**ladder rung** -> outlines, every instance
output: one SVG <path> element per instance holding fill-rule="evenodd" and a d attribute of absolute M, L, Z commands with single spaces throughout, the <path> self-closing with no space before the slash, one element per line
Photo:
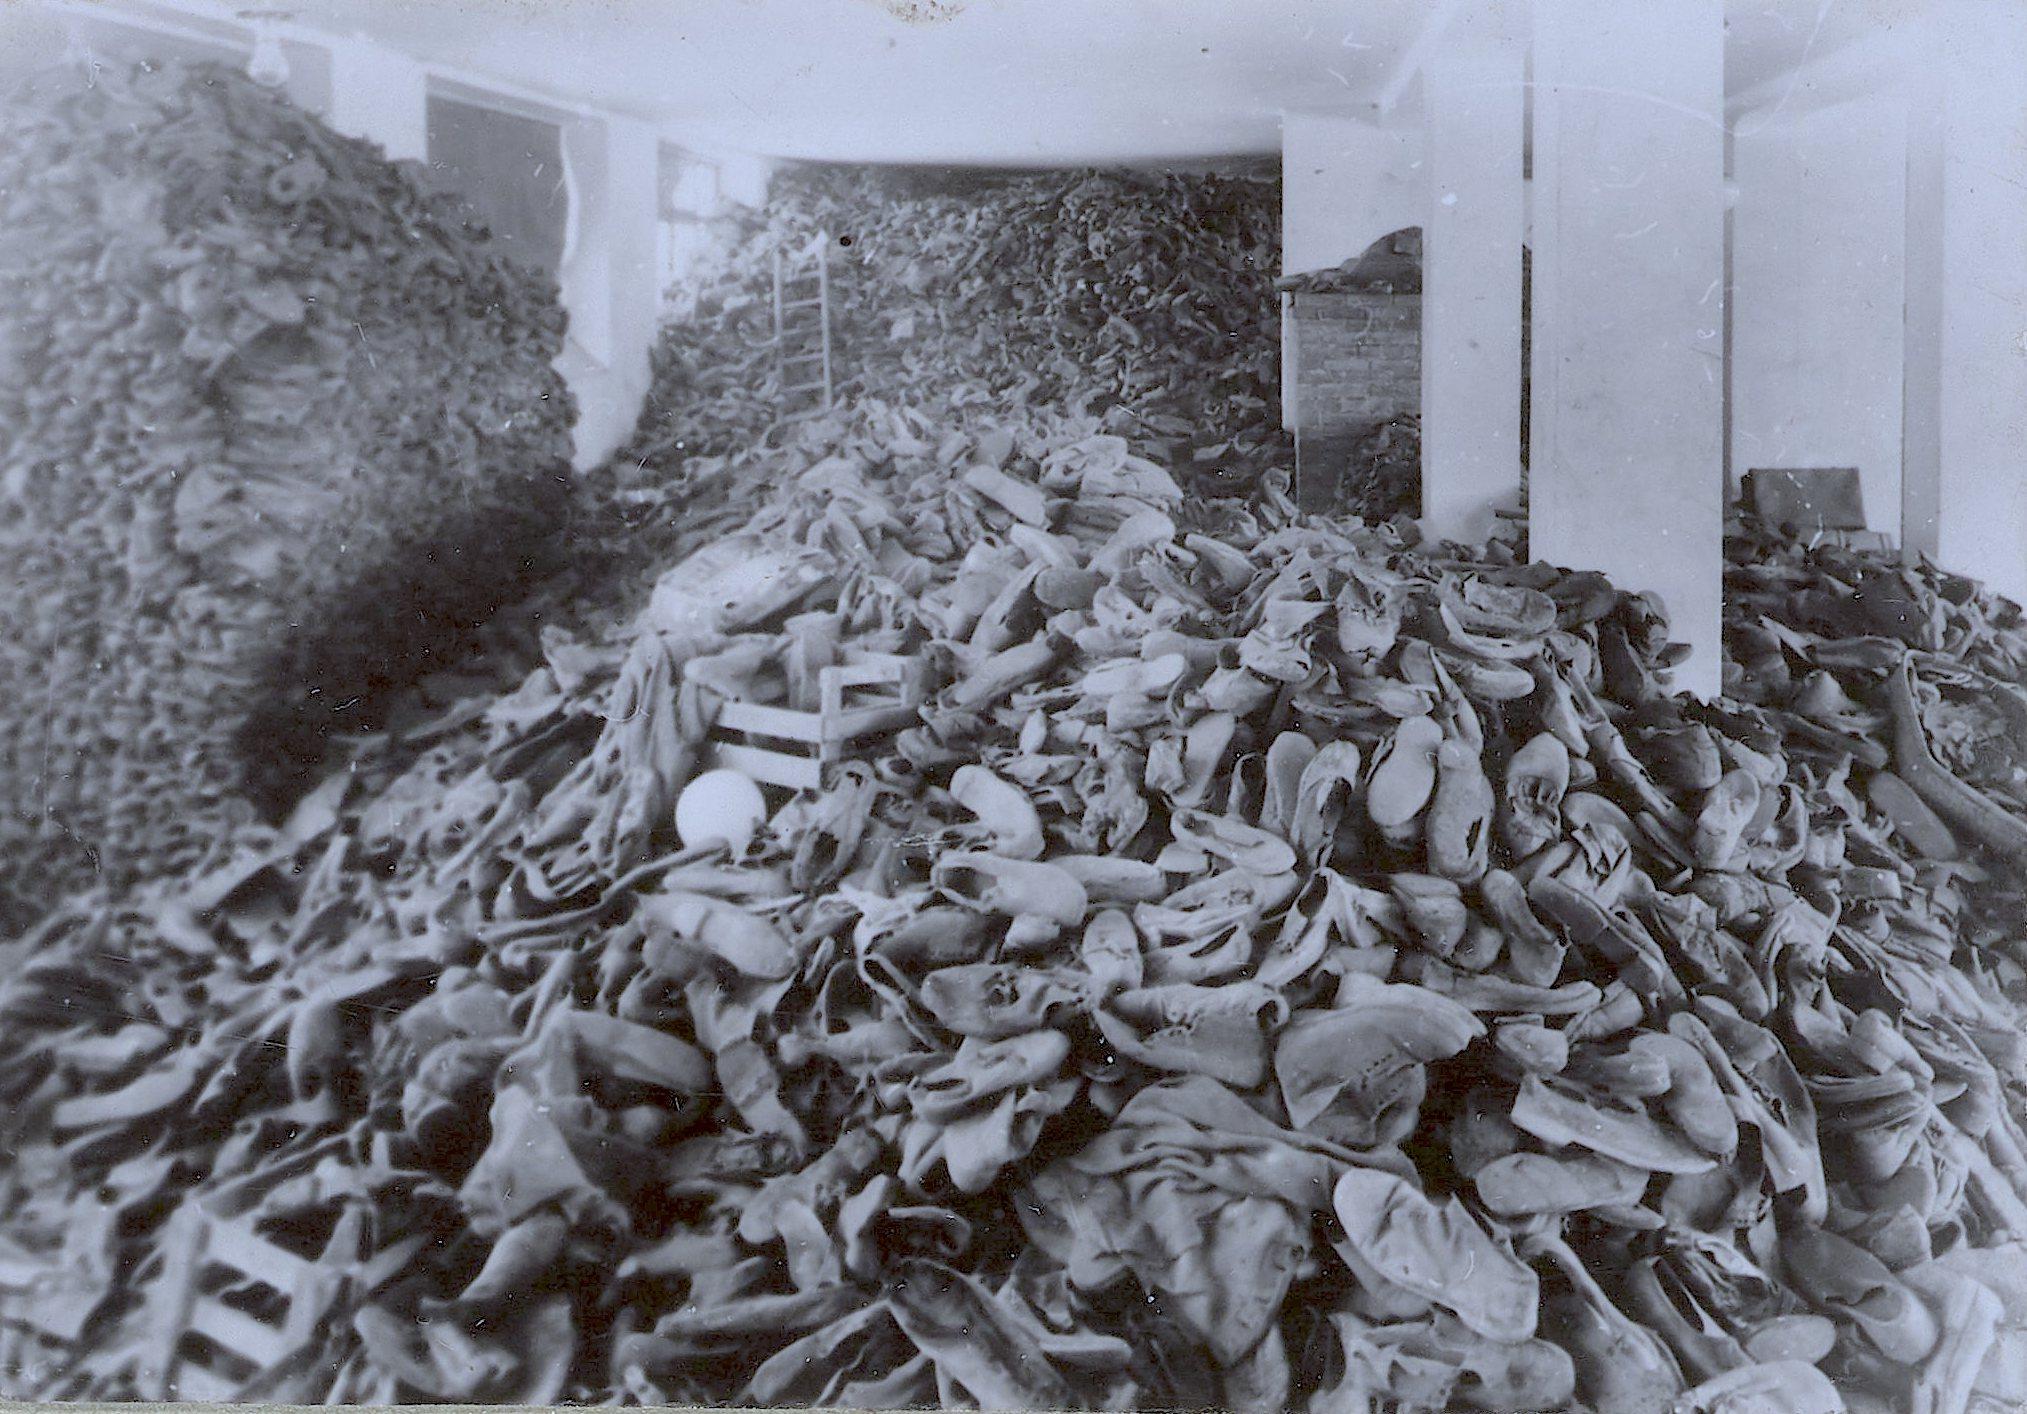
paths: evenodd
<path fill-rule="evenodd" d="M 785 385 L 781 391 L 788 394 L 817 391 L 826 391 L 826 385 L 820 383 Z"/>
<path fill-rule="evenodd" d="M 784 301 L 782 306 L 783 310 L 817 307 L 822 306 L 824 302 L 820 297 Z"/>

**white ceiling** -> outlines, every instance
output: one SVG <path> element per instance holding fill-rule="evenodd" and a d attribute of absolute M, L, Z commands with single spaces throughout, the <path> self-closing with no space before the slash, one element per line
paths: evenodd
<path fill-rule="evenodd" d="M 1026 165 L 1277 151 L 1282 109 L 1340 104 L 1377 90 L 1427 5 L 1324 0 L 940 0 L 956 12 L 941 20 L 902 17 L 928 0 L 462 0 L 455 8 L 392 0 L 298 0 L 304 22 L 362 29 L 428 56 L 544 89 L 602 99 L 655 120 L 694 142 L 788 157 L 891 161 L 965 161 Z"/>
<path fill-rule="evenodd" d="M 634 114 L 690 145 L 821 160 L 1032 165 L 1180 159 L 1277 152 L 1283 111 L 1366 112 L 1393 87 L 1430 17 L 1458 8 L 1451 0 L 239 0 L 291 12 L 294 26 L 377 39 L 427 60 L 559 99 Z M 1880 9 L 1904 9 L 1911 0 L 1726 0 L 1734 92 L 1848 43 Z M 229 18 L 233 0 L 122 0 L 123 4 Z M 1524 19 L 1528 0 L 1475 0 Z"/>

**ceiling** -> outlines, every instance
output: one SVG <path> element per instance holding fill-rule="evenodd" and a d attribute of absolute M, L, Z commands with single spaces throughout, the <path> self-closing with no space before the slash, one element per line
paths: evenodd
<path fill-rule="evenodd" d="M 1036 165 L 1195 159 L 1277 152 L 1283 111 L 1376 113 L 1376 99 L 1406 94 L 1425 29 L 1460 7 L 1454 0 L 243 0 L 290 11 L 294 27 L 374 38 L 424 59 L 536 94 L 633 114 L 694 146 L 818 160 Z M 1771 82 L 1798 63 L 1845 45 L 1887 10 L 1924 0 L 1726 0 L 1732 91 Z M 230 0 L 114 0 L 196 18 L 230 19 Z M 1528 0 L 1470 0 L 1523 19 Z"/>

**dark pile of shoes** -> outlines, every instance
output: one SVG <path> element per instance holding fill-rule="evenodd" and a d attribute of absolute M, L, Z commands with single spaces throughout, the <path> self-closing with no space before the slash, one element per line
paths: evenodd
<path fill-rule="evenodd" d="M 801 250 L 818 233 L 828 234 L 836 366 L 841 401 L 866 396 L 914 404 L 959 390 L 971 404 L 1106 407 L 1109 426 L 1177 469 L 1193 491 L 1247 495 L 1267 468 L 1287 461 L 1288 442 L 1278 423 L 1279 183 L 1234 177 L 1081 172 L 1007 178 L 813 167 L 784 171 L 742 240 L 689 289 L 656 350 L 654 384 L 635 442 L 612 461 L 615 473 L 653 507 L 687 512 L 694 484 L 777 427 L 785 409 L 771 345 L 773 252 Z"/>
<path fill-rule="evenodd" d="M 1420 515 L 1422 454 L 1420 414 L 1406 413 L 1372 425 L 1351 443 L 1337 486 L 1337 503 L 1332 509 L 1373 522 Z"/>
<path fill-rule="evenodd" d="M 1781 1409 L 1964 1408 L 2009 1344 L 2027 1197 L 2017 963 L 1966 933 L 2020 821 L 2002 777 L 2016 743 L 1968 689 L 2021 673 L 2019 613 L 1958 579 L 1742 541 L 1733 696 L 1707 708 L 1666 695 L 1667 629 L 1652 603 L 1590 575 L 1407 544 L 1395 530 L 1296 515 L 1277 486 L 1250 507 L 1199 501 L 1087 415 L 941 421 L 870 402 L 743 460 L 775 493 L 712 553 L 668 572 L 637 622 L 598 640 L 549 636 L 546 664 L 509 695 L 468 702 L 408 734 L 421 759 L 396 774 L 367 754 L 307 798 L 287 824 L 218 869 L 56 914 L 0 973 L 7 1173 L 0 1316 L 20 1395 L 1030 1407 Z M 873 652 L 928 665 L 919 718 L 722 844 L 676 836 L 724 703 L 804 703 L 821 668 Z"/>
<path fill-rule="evenodd" d="M 10 575 L 0 667 L 0 887 L 45 899 L 64 885 L 187 866 L 243 812 L 240 787 L 265 788 L 320 748 L 319 732 L 369 720 L 373 699 L 484 612 L 557 517 L 571 416 L 568 393 L 551 368 L 564 323 L 551 282 L 504 263 L 480 232 L 372 146 L 343 138 L 234 71 L 176 68 L 41 76 L 0 101 L 0 426 L 0 552 Z"/>

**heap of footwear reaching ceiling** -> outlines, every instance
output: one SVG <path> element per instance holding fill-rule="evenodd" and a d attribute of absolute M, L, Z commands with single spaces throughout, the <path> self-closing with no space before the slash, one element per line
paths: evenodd
<path fill-rule="evenodd" d="M 320 733 L 368 720 L 373 698 L 494 603 L 499 579 L 558 519 L 571 413 L 568 392 L 549 364 L 561 347 L 562 317 L 552 285 L 506 264 L 461 216 L 370 146 L 335 135 L 281 97 L 222 67 L 42 76 L 0 101 L 0 280 L 7 298 L 0 382 L 0 553 L 8 574 L 0 686 L 0 922 L 72 885 L 184 867 L 248 812 L 242 797 L 318 754 Z M 483 571 L 465 560 L 470 545 L 485 546 Z"/>
<path fill-rule="evenodd" d="M 61 909 L 0 976 L 8 1187 L 0 1274 L 40 1273 L 0 1314 L 39 1395 L 983 1406 L 1422 1408 L 1958 1409 L 2001 1382 L 2027 1216 L 2017 944 L 1988 904 L 2020 859 L 2019 722 L 1999 717 L 2027 654 L 2019 613 L 1959 578 L 1767 537 L 1735 541 L 1732 693 L 1709 707 L 1666 695 L 1667 630 L 1651 602 L 1582 575 L 1297 514 L 1272 487 L 1249 508 L 1199 501 L 1091 417 L 1039 409 L 915 412 L 870 401 L 733 458 L 740 480 L 771 492 L 717 548 L 668 572 L 638 619 L 595 638 L 548 637 L 546 663 L 510 694 L 469 702 L 337 772 L 285 825 L 196 874 Z M 775 795 L 749 838 L 684 847 L 675 827 L 726 702 L 803 705 L 822 666 L 876 653 L 923 665 L 913 723 L 856 751 L 822 791 Z M 257 1256 L 303 1274 L 291 1293 L 261 1286 Z M 237 1269 L 238 1324 L 213 1309 Z"/>
<path fill-rule="evenodd" d="M 664 331 L 639 436 L 613 463 L 620 476 L 652 498 L 678 476 L 710 470 L 714 458 L 743 450 L 782 420 L 786 407 L 771 345 L 774 252 L 798 253 L 819 232 L 829 237 L 833 337 L 840 400 L 945 398 L 1105 412 L 1109 430 L 1130 436 L 1193 485 L 1221 494 L 1243 494 L 1263 470 L 1286 461 L 1287 441 L 1279 426 L 1279 184 L 1259 179 L 1091 171 L 1008 178 L 960 178 L 812 167 L 777 174 L 768 205 L 719 254 L 720 266 L 695 281 L 685 312 Z"/>

